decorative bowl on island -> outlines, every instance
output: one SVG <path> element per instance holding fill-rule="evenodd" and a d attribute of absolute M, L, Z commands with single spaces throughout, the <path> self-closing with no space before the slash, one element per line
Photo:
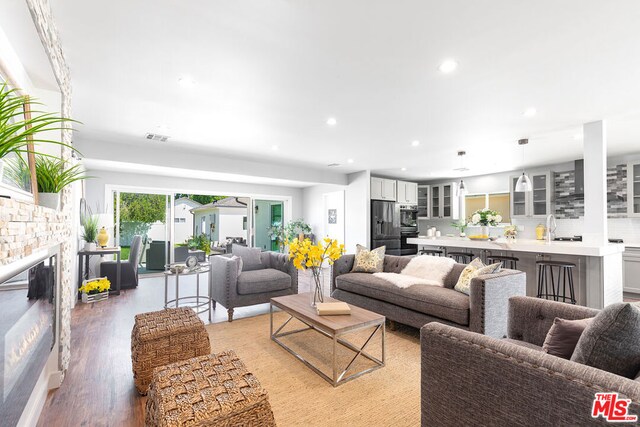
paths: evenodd
<path fill-rule="evenodd" d="M 490 239 L 489 235 L 481 234 L 479 235 L 472 235 L 468 236 L 469 239 L 475 241 L 486 241 L 490 240 Z"/>

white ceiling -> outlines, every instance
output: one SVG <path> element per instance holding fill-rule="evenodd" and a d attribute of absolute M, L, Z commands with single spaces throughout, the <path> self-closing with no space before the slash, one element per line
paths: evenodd
<path fill-rule="evenodd" d="M 581 157 L 582 141 L 574 138 L 585 121 L 608 119 L 610 154 L 640 151 L 640 1 L 583 0 L 444 0 L 348 0 L 303 0 L 193 1 L 152 0 L 95 2 L 75 0 L 51 0 L 72 74 L 75 118 L 85 123 L 77 137 L 85 142 L 112 140 L 161 148 L 164 143 L 149 143 L 142 138 L 147 131 L 170 134 L 168 144 L 226 155 L 323 167 L 336 161 L 343 172 L 371 169 L 375 172 L 421 179 L 455 175 L 457 149 L 467 150 L 465 165 L 471 174 L 516 169 L 524 164 L 516 140 L 529 136 L 525 165 L 556 163 Z M 446 76 L 436 69 L 444 58 L 455 58 L 460 67 Z M 176 83 L 182 75 L 192 76 L 197 85 L 187 90 Z M 521 115 L 527 107 L 536 107 L 538 114 L 530 119 Z M 337 117 L 337 127 L 326 126 L 327 117 Z M 416 139 L 422 142 L 416 149 L 409 145 Z"/>

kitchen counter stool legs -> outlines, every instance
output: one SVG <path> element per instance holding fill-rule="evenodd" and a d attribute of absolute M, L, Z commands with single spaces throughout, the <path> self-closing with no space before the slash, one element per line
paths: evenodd
<path fill-rule="evenodd" d="M 538 278 L 537 276 L 538 284 L 537 298 L 551 299 L 550 297 L 555 301 L 568 302 L 572 304 L 576 304 L 573 275 L 573 269 L 577 266 L 571 262 L 554 261 L 536 261 Z M 557 269 L 557 275 L 554 279 L 554 269 Z M 567 296 L 567 286 L 569 289 L 569 296 Z M 549 284 L 551 292 L 549 294 Z"/>

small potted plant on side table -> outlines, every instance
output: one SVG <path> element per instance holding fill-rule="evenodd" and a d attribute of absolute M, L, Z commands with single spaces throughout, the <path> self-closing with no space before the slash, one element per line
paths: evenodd
<path fill-rule="evenodd" d="M 99 219 L 98 215 L 94 215 L 89 211 L 81 216 L 81 224 L 83 228 L 82 238 L 85 242 L 84 250 L 88 251 L 92 251 L 96 250 L 96 242 L 98 231 L 98 223 Z"/>
<path fill-rule="evenodd" d="M 83 285 L 78 289 L 81 293 L 81 298 L 83 303 L 89 303 L 96 302 L 108 299 L 110 286 L 110 281 L 105 277 L 100 278 L 88 279 L 83 281 Z"/>

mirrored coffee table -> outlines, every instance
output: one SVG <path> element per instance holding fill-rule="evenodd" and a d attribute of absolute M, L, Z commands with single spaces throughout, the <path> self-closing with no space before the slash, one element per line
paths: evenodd
<path fill-rule="evenodd" d="M 351 314 L 336 316 L 320 316 L 316 314 L 315 308 L 310 305 L 308 293 L 304 293 L 273 298 L 270 301 L 270 338 L 335 387 L 360 376 L 385 366 L 385 317 L 376 313 L 351 305 Z M 332 360 L 330 364 L 332 369 L 331 376 L 327 375 L 319 368 L 283 342 L 280 338 L 310 330 L 314 330 L 332 340 Z M 372 332 L 368 335 L 361 346 L 354 345 L 345 338 L 346 335 L 373 327 Z M 343 346 L 353 352 L 353 356 L 344 367 L 338 367 L 337 354 L 338 346 Z M 373 366 L 348 375 L 346 374 L 360 356 L 373 361 Z M 380 336 L 381 358 L 377 358 L 366 351 L 367 347 L 376 335 Z M 288 314 L 288 319 L 274 330 L 274 306 Z M 293 318 L 301 322 L 307 327 L 283 331 Z M 338 302 L 334 298 L 325 297 L 325 302 Z"/>

